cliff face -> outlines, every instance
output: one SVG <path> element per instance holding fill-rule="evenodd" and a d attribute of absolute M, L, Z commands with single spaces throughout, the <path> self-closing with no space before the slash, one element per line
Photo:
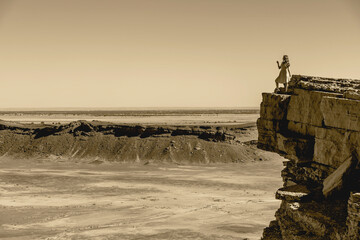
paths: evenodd
<path fill-rule="evenodd" d="M 269 227 L 264 230 L 263 239 L 360 239 L 360 192 L 358 159 L 360 155 L 360 80 L 322 78 L 294 75 L 289 84 L 289 91 L 281 94 L 271 93 L 263 93 L 260 116 L 257 122 L 259 135 L 258 140 L 258 148 L 275 152 L 289 159 L 283 163 L 285 167 L 282 172 L 284 186 L 276 192 L 276 198 L 282 200 L 281 207 L 276 213 L 276 220 L 270 223 Z"/>

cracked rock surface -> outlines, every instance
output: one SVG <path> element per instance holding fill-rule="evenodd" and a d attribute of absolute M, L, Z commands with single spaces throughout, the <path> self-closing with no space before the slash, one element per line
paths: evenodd
<path fill-rule="evenodd" d="M 260 117 L 257 122 L 259 136 L 258 141 L 258 148 L 275 152 L 289 160 L 283 163 L 285 167 L 282 172 L 284 187 L 279 189 L 275 197 L 283 201 L 277 213 L 275 222 L 271 222 L 268 228 L 264 230 L 263 239 L 360 239 L 360 216 L 359 212 L 360 200 L 358 196 L 360 191 L 360 175 L 358 161 L 360 153 L 360 80 L 326 78 L 298 75 L 294 75 L 289 83 L 289 90 L 285 93 L 262 93 L 263 99 L 261 104 Z"/>

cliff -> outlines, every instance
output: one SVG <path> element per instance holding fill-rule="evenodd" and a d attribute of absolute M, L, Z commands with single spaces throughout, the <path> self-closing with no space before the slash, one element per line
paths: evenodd
<path fill-rule="evenodd" d="M 161 126 L 121 125 L 96 121 L 89 122 L 85 121 L 77 121 L 66 124 L 47 125 L 43 124 L 22 124 L 15 122 L 8 122 L 0 121 L 0 158 L 33 159 L 51 161 L 81 161 L 99 163 L 106 161 L 151 163 L 152 162 L 195 163 L 234 162 L 252 161 L 260 158 L 255 151 L 256 147 L 251 142 L 240 141 L 239 137 L 253 134 L 255 126 L 248 125 L 220 126 Z"/>
<path fill-rule="evenodd" d="M 360 80 L 324 78 L 294 75 L 289 83 L 289 90 L 285 93 L 263 93 L 261 106 L 260 117 L 257 122 L 258 132 L 258 148 L 275 152 L 286 158 L 282 175 L 284 186 L 276 192 L 276 198 L 282 201 L 280 208 L 275 214 L 276 218 L 264 231 L 263 239 L 360 239 L 360 178 L 358 160 L 360 153 Z"/>

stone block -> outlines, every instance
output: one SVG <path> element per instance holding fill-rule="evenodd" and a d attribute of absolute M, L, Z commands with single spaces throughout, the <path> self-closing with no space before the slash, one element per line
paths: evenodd
<path fill-rule="evenodd" d="M 288 107 L 287 120 L 321 127 L 322 125 L 323 118 L 322 114 L 320 110 L 320 104 L 323 97 L 330 96 L 334 97 L 337 96 L 342 96 L 341 94 L 324 92 L 316 91 L 309 91 L 301 89 L 294 89 L 294 94 L 291 98 Z"/>
<path fill-rule="evenodd" d="M 259 118 L 257 121 L 257 126 L 258 130 L 274 131 L 280 131 L 280 121 L 275 120 L 271 120 Z"/>
<path fill-rule="evenodd" d="M 260 119 L 277 120 L 281 120 L 285 118 L 288 105 L 291 96 L 289 95 L 282 94 L 268 93 L 263 93 L 262 95 L 263 99 L 261 104 L 260 113 Z"/>
<path fill-rule="evenodd" d="M 300 123 L 301 122 L 288 121 L 288 125 L 287 127 L 288 131 L 289 131 L 305 136 L 315 136 L 315 131 L 316 127 L 312 125 L 308 124 Z"/>
<path fill-rule="evenodd" d="M 352 152 L 356 152 L 360 157 L 360 132 L 352 131 L 347 131 L 342 129 L 330 128 L 317 128 L 316 133 L 314 153 L 314 161 L 323 164 L 336 168 L 340 166 L 348 157 L 352 155 Z"/>
<path fill-rule="evenodd" d="M 258 136 L 258 148 L 260 148 L 266 150 L 273 151 L 277 152 L 278 147 L 277 145 L 276 132 L 280 131 L 281 125 L 283 124 L 281 121 L 277 120 L 269 120 L 260 118 L 257 120 Z"/>
<path fill-rule="evenodd" d="M 360 101 L 358 100 L 345 99 L 330 97 L 324 97 L 321 102 L 320 109 L 324 118 L 324 122 L 326 126 L 345 129 L 347 130 L 360 131 Z"/>
<path fill-rule="evenodd" d="M 314 161 L 326 165 L 336 168 L 340 166 L 351 154 L 353 150 L 353 145 L 349 141 L 351 133 L 340 129 L 330 128 L 316 128 L 314 154 Z M 355 140 L 358 138 L 354 138 L 354 142 Z"/>

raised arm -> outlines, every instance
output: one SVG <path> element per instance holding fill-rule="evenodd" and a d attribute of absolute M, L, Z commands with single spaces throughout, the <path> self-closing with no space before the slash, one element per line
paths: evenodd
<path fill-rule="evenodd" d="M 281 67 L 278 61 L 277 60 L 278 69 L 282 68 Z"/>

